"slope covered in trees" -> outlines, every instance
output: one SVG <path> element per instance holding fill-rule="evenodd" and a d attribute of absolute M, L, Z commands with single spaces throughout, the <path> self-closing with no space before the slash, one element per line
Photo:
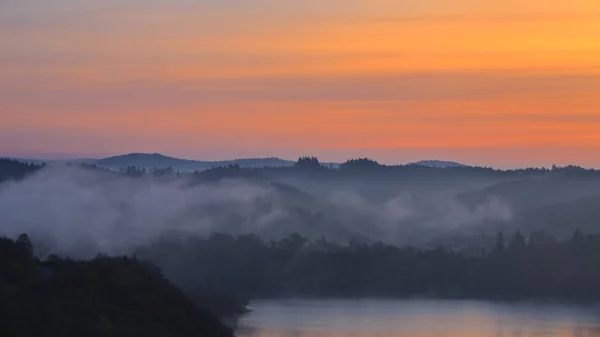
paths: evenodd
<path fill-rule="evenodd" d="M 296 234 L 284 240 L 266 242 L 253 235 L 234 237 L 224 234 L 216 234 L 207 239 L 195 238 L 170 238 L 138 250 L 138 256 L 148 259 L 163 267 L 167 276 L 182 284 L 205 282 L 217 284 L 239 293 L 254 297 L 305 296 L 345 297 L 378 296 L 510 299 L 557 299 L 579 301 L 600 301 L 600 235 L 584 235 L 577 231 L 569 241 L 559 242 L 551 235 L 541 232 L 533 233 L 527 238 L 518 232 L 506 239 L 499 233 L 493 248 L 487 251 L 483 248 L 470 252 L 458 252 L 439 248 L 428 250 L 397 247 L 381 243 L 369 244 L 354 243 L 339 245 L 323 240 L 309 240 Z"/>
<path fill-rule="evenodd" d="M 43 263 L 34 257 L 31 242 L 25 234 L 16 241 L 0 237 L 0 335 L 8 337 L 47 336 L 55 337 L 68 336 L 209 336 L 220 337 L 233 336 L 232 331 L 221 324 L 217 317 L 200 308 L 178 288 L 166 279 L 158 268 L 133 258 L 124 257 L 112 258 L 101 256 L 88 261 L 74 261 L 53 256 Z"/>
<path fill-rule="evenodd" d="M 11 180 L 17 180 L 25 178 L 27 175 L 33 173 L 44 166 L 39 165 L 24 163 L 17 161 L 9 159 L 4 159 L 0 158 L 0 183 L 4 181 Z"/>

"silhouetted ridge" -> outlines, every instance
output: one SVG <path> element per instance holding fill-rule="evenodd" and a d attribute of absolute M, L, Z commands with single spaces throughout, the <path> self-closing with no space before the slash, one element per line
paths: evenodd
<path fill-rule="evenodd" d="M 300 157 L 296 163 L 294 164 L 294 168 L 300 169 L 303 170 L 320 170 L 325 168 L 326 167 L 322 166 L 317 157 L 314 157 L 306 156 L 304 157 Z"/>
<path fill-rule="evenodd" d="M 16 242 L 0 237 L 0 315 L 2 322 L 0 326 L 0 335 L 4 337 L 107 336 L 203 336 L 226 337 L 234 336 L 232 331 L 221 324 L 217 317 L 200 308 L 179 289 L 163 277 L 159 269 L 147 263 L 139 262 L 136 258 L 99 256 L 89 261 L 76 261 L 53 256 L 43 263 L 33 257 L 33 247 L 27 235 L 21 235 Z M 219 309 L 230 310 L 221 303 L 235 303 L 233 299 L 223 302 L 216 297 L 205 296 L 199 300 L 207 299 Z"/>
<path fill-rule="evenodd" d="M 376 170 L 382 167 L 378 162 L 367 158 L 362 158 L 360 159 L 351 159 L 340 165 L 340 170 L 343 171 L 366 172 L 364 171 Z"/>
<path fill-rule="evenodd" d="M 40 169 L 44 167 L 44 165 L 39 165 L 31 163 L 24 163 L 16 160 L 10 159 L 0 159 L 0 183 L 7 180 L 17 180 L 25 178 L 28 175 L 35 172 Z"/>
<path fill-rule="evenodd" d="M 424 160 L 422 161 L 415 162 L 410 164 L 414 165 L 427 167 L 440 168 L 464 167 L 468 165 L 466 165 L 452 161 L 451 161 L 429 160 Z"/>
<path fill-rule="evenodd" d="M 184 172 L 200 171 L 220 167 L 225 167 L 231 165 L 236 165 L 247 168 L 270 167 L 284 167 L 293 165 L 293 161 L 288 161 L 273 157 L 265 158 L 246 158 L 222 161 L 204 161 L 183 159 L 171 157 L 156 153 L 152 154 L 136 153 L 132 153 L 98 160 L 94 163 L 98 166 L 118 171 L 130 166 L 149 171 L 155 169 L 163 169 L 170 168 L 175 171 Z"/>

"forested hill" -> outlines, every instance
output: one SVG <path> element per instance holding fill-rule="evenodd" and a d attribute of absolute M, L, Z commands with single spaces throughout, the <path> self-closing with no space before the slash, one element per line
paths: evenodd
<path fill-rule="evenodd" d="M 254 235 L 233 236 L 225 234 L 216 234 L 208 238 L 178 237 L 164 238 L 152 245 L 139 249 L 136 256 L 151 261 L 164 268 L 165 275 L 180 284 L 206 282 L 222 285 L 238 293 L 253 297 L 307 296 L 312 297 L 423 297 L 448 298 L 478 298 L 507 300 L 544 299 L 597 303 L 600 299 L 600 235 L 585 235 L 576 230 L 571 239 L 561 242 L 548 233 L 536 232 L 527 237 L 518 232 L 506 237 L 500 233 L 492 240 L 493 246 L 489 249 L 482 247 L 469 253 L 440 247 L 433 249 L 402 248 L 381 243 L 366 244 L 357 242 L 341 245 L 323 239 L 309 240 L 298 235 L 277 241 L 264 241 Z"/>
<path fill-rule="evenodd" d="M 93 164 L 99 167 L 110 169 L 116 171 L 132 166 L 141 169 L 147 170 L 172 168 L 174 171 L 185 172 L 190 172 L 198 170 L 202 170 L 230 165 L 237 165 L 250 168 L 257 167 L 284 167 L 293 165 L 294 161 L 288 161 L 277 158 L 254 158 L 236 159 L 224 161 L 203 161 L 182 159 L 158 154 L 133 153 L 124 155 L 110 157 L 101 159 L 94 161 L 87 161 L 88 164 Z"/>
<path fill-rule="evenodd" d="M 236 164 L 185 174 L 171 169 L 147 171 L 132 167 L 116 172 L 90 165 L 49 165 L 38 174 L 29 174 L 40 167 L 6 161 L 0 167 L 0 173 L 5 177 L 29 177 L 14 184 L 3 184 L 0 195 L 0 219 L 4 230 L 1 234 L 14 236 L 26 232 L 51 246 L 59 242 L 71 242 L 69 228 L 85 237 L 92 233 L 103 233 L 103 238 L 93 237 L 86 243 L 77 243 L 58 253 L 84 253 L 79 257 L 90 257 L 99 251 L 114 254 L 128 254 L 127 250 L 110 250 L 114 247 L 124 249 L 127 245 L 119 240 L 123 226 L 129 227 L 133 242 L 173 230 L 181 226 L 193 232 L 210 233 L 204 224 L 210 222 L 216 231 L 237 235 L 251 232 L 263 238 L 280 239 L 294 233 L 313 239 L 323 236 L 341 243 L 355 238 L 369 242 L 380 240 L 402 246 L 409 245 L 432 248 L 439 244 L 450 247 L 477 244 L 477 236 L 520 230 L 526 235 L 536 231 L 545 231 L 564 241 L 577 228 L 587 233 L 600 233 L 598 203 L 600 199 L 600 171 L 572 166 L 510 170 L 463 166 L 440 168 L 415 165 L 389 166 L 365 158 L 349 160 L 338 167 L 329 166 L 312 157 L 303 157 L 290 167 L 245 168 Z M 106 242 L 110 248 L 95 249 L 93 243 Z M 32 204 L 48 206 L 32 212 Z M 102 226 L 100 231 L 86 229 L 95 226 Z M 48 198 L 61 193 L 62 198 Z M 83 210 L 94 211 L 93 216 Z"/>
<path fill-rule="evenodd" d="M 0 238 L 0 328 L 0 335 L 5 337 L 114 336 L 177 337 L 194 336 L 226 337 L 233 336 L 232 331 L 221 324 L 217 317 L 201 309 L 178 288 L 163 277 L 159 269 L 136 259 L 124 257 L 112 258 L 100 256 L 90 261 L 76 261 L 52 257 L 42 263 L 34 258 L 31 242 L 26 235 L 22 235 L 16 242 L 5 238 Z"/>
<path fill-rule="evenodd" d="M 8 159 L 4 159 L 0 158 L 0 182 L 11 180 L 17 180 L 21 179 L 43 167 L 42 165 L 38 165 L 25 163 L 19 161 Z"/>

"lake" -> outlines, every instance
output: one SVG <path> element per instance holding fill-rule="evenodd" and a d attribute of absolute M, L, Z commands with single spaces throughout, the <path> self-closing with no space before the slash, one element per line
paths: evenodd
<path fill-rule="evenodd" d="M 287 300 L 263 300 L 250 302 L 250 307 L 252 311 L 240 319 L 236 333 L 238 337 L 380 337 L 431 337 L 435 336 L 462 337 L 527 337 L 533 336 L 578 337 L 600 337 L 600 306 L 577 306 L 553 304 L 515 303 L 457 300 L 384 300 L 376 299 L 354 300 Z"/>

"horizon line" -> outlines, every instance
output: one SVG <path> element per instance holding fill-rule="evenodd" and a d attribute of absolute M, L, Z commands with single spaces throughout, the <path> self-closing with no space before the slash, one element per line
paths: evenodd
<path fill-rule="evenodd" d="M 590 167 L 585 167 L 577 164 L 557 165 L 554 163 L 549 166 L 539 165 L 541 166 L 526 166 L 500 167 L 491 165 L 467 164 L 455 160 L 433 159 L 423 159 L 398 163 L 382 163 L 372 158 L 363 156 L 351 157 L 343 161 L 321 161 L 318 156 L 306 155 L 302 155 L 295 159 L 288 159 L 277 156 L 255 157 L 240 157 L 229 159 L 220 159 L 216 160 L 210 159 L 193 159 L 169 155 L 164 153 L 156 152 L 131 152 L 104 156 L 58 156 L 54 157 L 34 156 L 26 156 L 0 155 L 0 159 L 5 159 L 49 162 L 56 161 L 72 161 L 93 160 L 97 161 L 105 159 L 130 155 L 157 155 L 178 160 L 194 161 L 199 162 L 230 162 L 238 160 L 267 159 L 274 159 L 291 162 L 296 162 L 303 157 L 314 157 L 318 159 L 321 164 L 332 164 L 341 165 L 351 160 L 364 159 L 372 160 L 383 166 L 407 166 L 413 164 L 417 164 L 425 162 L 436 162 L 457 164 L 465 167 L 480 168 L 490 168 L 498 170 L 522 170 L 534 168 L 535 169 L 550 169 L 555 166 L 560 168 L 572 166 L 585 169 L 598 170 L 600 168 Z"/>

